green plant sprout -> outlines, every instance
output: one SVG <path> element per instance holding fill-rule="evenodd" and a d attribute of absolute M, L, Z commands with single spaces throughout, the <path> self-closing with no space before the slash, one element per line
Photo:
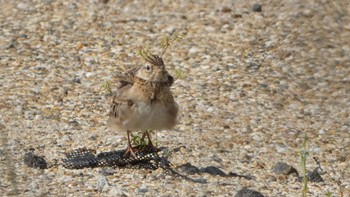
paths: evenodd
<path fill-rule="evenodd" d="M 326 194 L 327 197 L 331 197 L 332 195 L 332 194 L 329 190 Z"/>
<path fill-rule="evenodd" d="M 143 59 L 147 60 L 151 55 L 151 53 L 149 47 L 145 47 L 147 48 L 143 48 L 138 51 L 137 54 L 141 56 Z"/>
<path fill-rule="evenodd" d="M 108 81 L 105 81 L 102 85 L 103 89 L 105 90 L 107 94 L 112 94 L 111 85 L 112 84 Z"/>
<path fill-rule="evenodd" d="M 144 134 L 142 134 L 142 138 L 140 135 L 136 134 L 131 134 L 131 141 L 133 145 L 138 146 L 144 146 L 148 145 L 149 141 L 148 143 L 144 138 L 145 138 Z M 151 135 L 155 133 L 153 130 L 148 130 L 149 134 Z M 155 145 L 157 146 L 158 145 L 157 138 L 155 141 Z M 153 141 L 152 143 L 154 143 Z"/>
<path fill-rule="evenodd" d="M 160 44 L 162 48 L 162 52 L 160 56 L 160 57 L 164 57 L 163 56 L 168 48 L 169 47 L 175 43 L 181 41 L 185 35 L 185 33 L 178 33 L 174 32 L 173 34 L 169 36 L 165 36 L 161 41 Z"/>
<path fill-rule="evenodd" d="M 306 166 L 306 162 L 308 154 L 307 148 L 307 144 L 308 138 L 306 133 L 305 132 L 304 138 L 302 150 L 300 152 L 301 159 L 301 163 L 303 179 L 303 185 L 302 196 L 305 197 L 307 196 L 308 188 L 308 178 Z"/>
<path fill-rule="evenodd" d="M 7 174 L 7 179 L 10 183 L 10 190 L 11 195 L 16 195 L 19 193 L 17 185 L 18 185 L 17 180 L 17 175 L 15 171 L 15 167 L 13 163 L 14 160 L 11 157 L 10 148 L 9 150 L 8 143 L 9 141 L 7 137 L 8 136 L 6 130 L 5 132 L 5 128 L 1 128 L 1 124 L 0 127 L 0 133 L 1 131 L 0 140 L 0 144 L 4 151 L 3 152 L 3 153 L 6 169 L 5 177 Z"/>
<path fill-rule="evenodd" d="M 167 149 L 164 153 L 164 157 L 168 157 L 166 158 L 170 157 L 172 157 L 170 156 L 174 153 L 173 150 L 171 150 Z"/>
<path fill-rule="evenodd" d="M 146 146 L 147 144 L 147 142 L 143 139 L 141 139 L 143 138 L 139 136 L 141 135 L 133 134 L 131 136 L 131 141 L 133 145 L 138 146 Z"/>
<path fill-rule="evenodd" d="M 176 69 L 175 72 L 176 78 L 179 79 L 183 79 L 185 76 L 183 71 L 179 69 Z"/>

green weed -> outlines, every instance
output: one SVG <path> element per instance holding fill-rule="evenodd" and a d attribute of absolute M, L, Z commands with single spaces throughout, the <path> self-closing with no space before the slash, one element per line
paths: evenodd
<path fill-rule="evenodd" d="M 303 178 L 303 183 L 302 196 L 305 197 L 307 196 L 308 188 L 308 178 L 306 166 L 306 162 L 308 154 L 308 149 L 307 144 L 308 138 L 306 133 L 305 132 L 304 138 L 302 150 L 300 151 L 301 161 L 302 174 Z"/>

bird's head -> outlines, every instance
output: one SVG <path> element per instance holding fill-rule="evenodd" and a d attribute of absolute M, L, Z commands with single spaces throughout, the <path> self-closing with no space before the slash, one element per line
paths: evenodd
<path fill-rule="evenodd" d="M 146 61 L 146 63 L 137 71 L 136 76 L 137 77 L 147 81 L 156 82 L 170 82 L 170 84 L 172 84 L 174 79 L 173 78 L 166 70 L 165 67 L 163 60 L 159 56 L 155 55 L 148 55 L 148 54 L 143 56 Z"/>

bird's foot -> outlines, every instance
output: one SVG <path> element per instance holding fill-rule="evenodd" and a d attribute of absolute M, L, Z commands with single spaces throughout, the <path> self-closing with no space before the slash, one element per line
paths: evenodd
<path fill-rule="evenodd" d="M 130 146 L 129 146 L 123 156 L 125 157 L 129 155 L 133 157 L 134 158 L 136 158 L 136 154 L 134 154 L 138 151 L 136 150 Z"/>
<path fill-rule="evenodd" d="M 155 153 L 159 151 L 159 149 L 153 145 L 153 144 L 150 140 L 149 143 L 147 145 L 147 150 L 151 152 L 154 152 Z"/>

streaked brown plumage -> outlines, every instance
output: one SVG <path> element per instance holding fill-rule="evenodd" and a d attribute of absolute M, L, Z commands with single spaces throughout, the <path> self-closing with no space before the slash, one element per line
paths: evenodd
<path fill-rule="evenodd" d="M 111 129 L 121 131 L 127 131 L 128 139 L 128 152 L 134 155 L 131 145 L 129 135 L 132 130 L 143 130 L 149 138 L 148 129 L 155 130 L 171 129 L 175 126 L 178 112 L 178 107 L 171 93 L 170 88 L 174 81 L 173 77 L 166 71 L 163 61 L 160 57 L 154 55 L 150 55 L 145 58 L 148 63 L 137 70 L 133 70 L 120 79 L 120 85 L 116 93 L 113 98 L 109 116 L 108 125 Z"/>

